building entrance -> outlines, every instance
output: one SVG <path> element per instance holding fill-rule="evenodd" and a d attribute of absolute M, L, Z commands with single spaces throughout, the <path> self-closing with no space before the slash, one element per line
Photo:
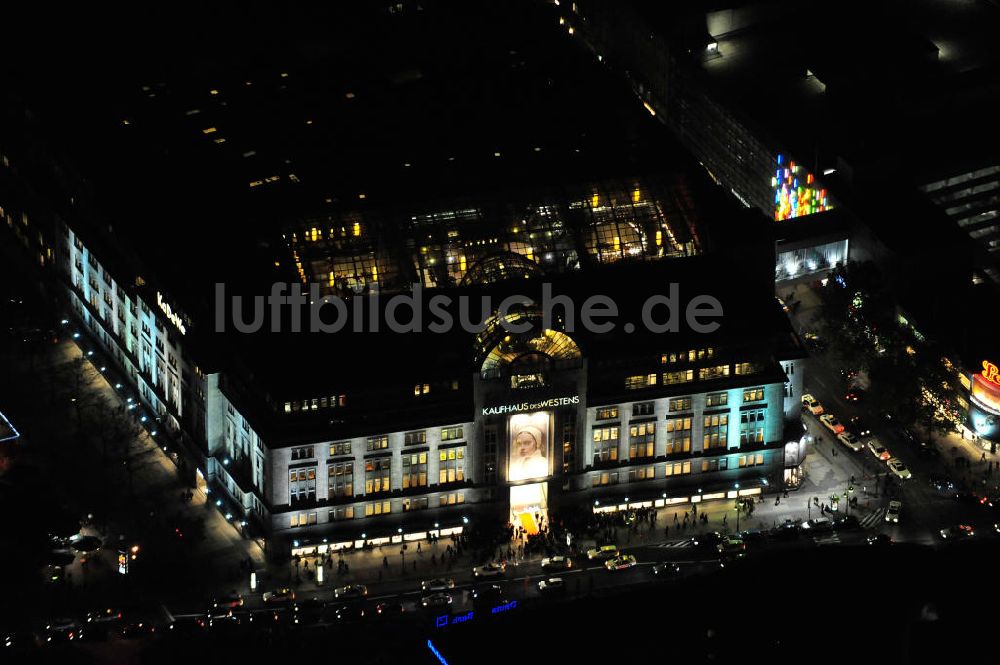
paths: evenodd
<path fill-rule="evenodd" d="M 510 520 L 513 525 L 522 527 L 527 534 L 538 534 L 542 522 L 547 522 L 547 482 L 522 485 L 510 487 Z"/>

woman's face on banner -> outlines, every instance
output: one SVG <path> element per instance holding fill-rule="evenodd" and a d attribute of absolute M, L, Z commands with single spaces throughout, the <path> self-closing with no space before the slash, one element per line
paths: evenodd
<path fill-rule="evenodd" d="M 525 458 L 540 455 L 539 445 L 535 437 L 530 432 L 522 431 L 517 434 L 514 441 L 518 457 Z"/>

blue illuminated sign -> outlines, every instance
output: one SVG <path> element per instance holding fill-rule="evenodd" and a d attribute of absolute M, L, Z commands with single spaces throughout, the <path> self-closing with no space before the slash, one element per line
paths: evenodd
<path fill-rule="evenodd" d="M 491 611 L 492 614 L 497 614 L 513 610 L 517 608 L 517 600 L 513 600 L 509 602 L 499 606 L 494 607 Z"/>
<path fill-rule="evenodd" d="M 443 615 L 435 618 L 435 623 L 436 627 L 443 627 L 448 625 L 449 619 L 449 615 Z"/>
<path fill-rule="evenodd" d="M 427 641 L 427 646 L 436 657 L 442 665 L 448 665 L 448 663 L 441 653 L 435 647 L 429 638 Z"/>

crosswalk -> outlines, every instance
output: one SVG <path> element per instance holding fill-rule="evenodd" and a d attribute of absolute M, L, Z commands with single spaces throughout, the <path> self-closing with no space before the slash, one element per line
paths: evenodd
<path fill-rule="evenodd" d="M 695 545 L 691 539 L 685 539 L 685 540 L 661 543 L 654 546 L 660 548 L 683 548 L 692 547 Z"/>
<path fill-rule="evenodd" d="M 885 508 L 880 508 L 858 520 L 862 528 L 873 528 L 879 525 L 883 522 L 885 513 Z"/>

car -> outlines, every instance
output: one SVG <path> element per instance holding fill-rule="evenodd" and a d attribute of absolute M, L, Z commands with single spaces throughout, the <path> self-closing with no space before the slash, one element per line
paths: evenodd
<path fill-rule="evenodd" d="M 541 562 L 541 568 L 545 571 L 560 571 L 572 568 L 572 560 L 566 556 L 555 556 L 543 558 Z"/>
<path fill-rule="evenodd" d="M 491 584 L 473 588 L 472 595 L 473 602 L 481 604 L 485 603 L 492 604 L 499 604 L 503 602 L 505 595 L 503 588 L 498 584 Z"/>
<path fill-rule="evenodd" d="M 455 587 L 455 582 L 453 579 L 445 578 L 433 578 L 435 579 L 421 581 L 421 591 L 446 591 Z"/>
<path fill-rule="evenodd" d="M 852 432 L 844 431 L 837 435 L 837 438 L 842 444 L 856 452 L 861 451 L 864 447 L 859 437 Z"/>
<path fill-rule="evenodd" d="M 940 457 L 940 452 L 934 445 L 927 442 L 921 442 L 917 448 L 917 453 L 921 456 L 928 459 L 936 459 Z"/>
<path fill-rule="evenodd" d="M 436 593 L 423 597 L 421 600 L 421 605 L 426 608 L 440 608 L 447 607 L 452 604 L 453 600 L 451 595 L 444 593 Z"/>
<path fill-rule="evenodd" d="M 861 416 L 852 416 L 849 420 L 852 430 L 860 437 L 866 437 L 871 435 L 871 429 L 865 423 Z"/>
<path fill-rule="evenodd" d="M 876 439 L 871 439 L 866 444 L 869 451 L 878 459 L 884 461 L 889 460 L 891 456 L 888 450 Z"/>
<path fill-rule="evenodd" d="M 376 615 L 382 617 L 390 617 L 399 615 L 405 613 L 405 608 L 402 602 L 394 601 L 388 601 L 386 602 L 378 603 L 375 607 Z"/>
<path fill-rule="evenodd" d="M 982 496 L 974 492 L 966 491 L 959 492 L 955 492 L 953 498 L 958 502 L 962 504 L 975 505 L 981 505 L 985 503 L 985 497 Z"/>
<path fill-rule="evenodd" d="M 884 518 L 886 522 L 898 523 L 902 504 L 900 500 L 893 500 L 889 502 Z"/>
<path fill-rule="evenodd" d="M 899 433 L 901 438 L 908 444 L 913 444 L 915 445 L 919 443 L 919 440 L 916 434 L 909 428 L 904 427 L 899 429 Z"/>
<path fill-rule="evenodd" d="M 802 407 L 814 415 L 820 415 L 824 413 L 824 409 L 820 402 L 814 398 L 811 394 L 803 394 L 801 398 L 801 403 Z"/>
<path fill-rule="evenodd" d="M 306 626 L 321 623 L 323 622 L 326 608 L 326 604 L 318 598 L 314 597 L 296 604 L 293 623 Z"/>
<path fill-rule="evenodd" d="M 244 599 L 240 594 L 234 591 L 232 591 L 225 595 L 218 597 L 213 600 L 213 607 L 217 608 L 221 607 L 231 609 L 244 606 Z"/>
<path fill-rule="evenodd" d="M 289 588 L 286 587 L 262 593 L 262 599 L 265 605 L 272 606 L 287 606 L 291 605 L 295 598 L 295 592 Z"/>
<path fill-rule="evenodd" d="M 681 569 L 679 564 L 675 562 L 662 562 L 652 566 L 652 572 L 656 577 L 669 578 L 679 576 Z"/>
<path fill-rule="evenodd" d="M 860 521 L 853 515 L 843 515 L 833 519 L 833 526 L 836 531 L 845 531 L 860 528 Z"/>
<path fill-rule="evenodd" d="M 80 623 L 73 619 L 69 618 L 58 618 L 49 622 L 45 627 L 44 637 L 46 643 L 65 643 L 74 641 L 82 638 L 83 629 Z"/>
<path fill-rule="evenodd" d="M 553 577 L 539 581 L 537 585 L 539 592 L 543 595 L 556 595 L 565 593 L 566 589 L 565 581 L 561 578 Z"/>
<path fill-rule="evenodd" d="M 80 636 L 87 641 L 102 641 L 108 639 L 111 635 L 119 632 L 123 623 L 123 615 L 120 610 L 109 608 L 105 608 L 97 611 L 89 612 L 85 617 L 83 623 L 86 633 Z"/>
<path fill-rule="evenodd" d="M 692 543 L 695 547 L 714 551 L 719 543 L 722 542 L 723 538 L 722 534 L 718 532 L 707 532 L 707 533 L 695 535 L 692 539 Z"/>
<path fill-rule="evenodd" d="M 943 529 L 939 532 L 942 538 L 948 540 L 956 540 L 974 536 L 975 532 L 972 526 L 968 525 L 954 525 Z"/>
<path fill-rule="evenodd" d="M 147 637 L 156 633 L 156 627 L 154 623 L 143 621 L 134 621 L 123 623 L 120 627 L 119 634 L 124 639 L 131 639 Z"/>
<path fill-rule="evenodd" d="M 606 561 L 604 565 L 607 570 L 612 571 L 623 570 L 631 568 L 637 565 L 637 561 L 635 555 L 625 554 L 613 558 Z"/>
<path fill-rule="evenodd" d="M 746 553 L 746 545 L 740 538 L 728 538 L 717 545 L 717 551 L 721 559 L 730 560 L 734 560 L 744 557 Z"/>
<path fill-rule="evenodd" d="M 619 550 L 617 545 L 606 545 L 588 550 L 587 557 L 590 560 L 607 560 L 619 556 Z"/>
<path fill-rule="evenodd" d="M 365 614 L 363 607 L 358 604 L 341 605 L 334 611 L 334 615 L 337 621 L 356 621 L 362 619 Z"/>
<path fill-rule="evenodd" d="M 819 418 L 823 425 L 836 434 L 842 433 L 845 429 L 844 425 L 832 414 L 824 414 Z"/>
<path fill-rule="evenodd" d="M 867 542 L 868 545 L 882 546 L 891 545 L 893 542 L 890 535 L 883 533 L 868 535 Z"/>
<path fill-rule="evenodd" d="M 826 517 L 817 517 L 802 523 L 801 528 L 804 531 L 810 534 L 819 534 L 831 532 L 833 531 L 834 527 L 833 521 Z"/>
<path fill-rule="evenodd" d="M 865 389 L 858 387 L 856 387 L 851 389 L 845 394 L 844 398 L 846 401 L 855 402 L 863 401 L 865 397 Z"/>
<path fill-rule="evenodd" d="M 200 615 L 177 616 L 167 627 L 168 633 L 177 637 L 191 636 L 203 633 L 207 626 L 205 617 Z"/>
<path fill-rule="evenodd" d="M 932 474 L 929 478 L 930 485 L 936 490 L 949 492 L 955 490 L 955 485 L 953 481 L 947 477 L 940 474 Z"/>
<path fill-rule="evenodd" d="M 479 578 L 502 576 L 504 574 L 506 567 L 504 563 L 494 563 L 490 562 L 482 566 L 473 567 L 473 576 Z"/>
<path fill-rule="evenodd" d="M 352 584 L 334 589 L 334 599 L 341 599 L 362 598 L 368 595 L 368 590 L 366 586 L 361 584 Z"/>
<path fill-rule="evenodd" d="M 894 475 L 903 480 L 912 478 L 912 474 L 903 462 L 897 458 L 892 458 L 887 461 L 887 465 Z"/>
<path fill-rule="evenodd" d="M 770 537 L 774 540 L 781 541 L 798 539 L 801 532 L 801 519 L 792 520 L 788 518 L 783 524 L 773 527 L 770 533 Z"/>

